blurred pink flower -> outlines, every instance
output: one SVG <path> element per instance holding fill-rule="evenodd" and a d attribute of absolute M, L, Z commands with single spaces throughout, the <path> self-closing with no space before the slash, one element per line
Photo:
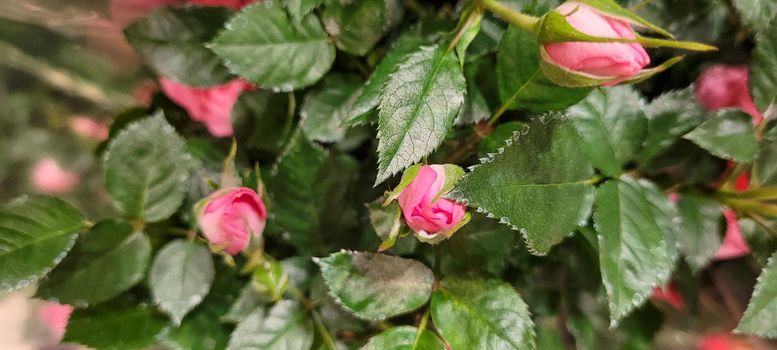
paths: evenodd
<path fill-rule="evenodd" d="M 80 181 L 78 174 L 64 170 L 53 158 L 44 158 L 35 163 L 31 170 L 31 183 L 36 191 L 43 193 L 53 194 L 67 192 L 77 185 Z"/>
<path fill-rule="evenodd" d="M 192 119 L 203 123 L 212 135 L 218 137 L 228 137 L 233 135 L 231 116 L 232 109 L 242 91 L 252 89 L 253 85 L 245 81 L 238 79 L 233 80 L 223 85 L 206 88 L 199 88 L 187 86 L 166 78 L 160 78 L 160 84 L 163 92 L 174 102 L 184 108 Z"/>
<path fill-rule="evenodd" d="M 77 135 L 81 137 L 98 141 L 103 141 L 107 139 L 109 135 L 109 129 L 107 125 L 90 117 L 82 116 L 74 116 L 70 118 L 69 123 L 70 129 Z"/>
<path fill-rule="evenodd" d="M 756 125 L 762 121 L 763 117 L 754 104 L 749 90 L 748 75 L 748 67 L 744 65 L 736 66 L 718 64 L 710 67 L 703 72 L 696 81 L 695 92 L 697 100 L 708 110 L 713 111 L 720 109 L 732 107 L 741 109 L 752 116 Z"/>
<path fill-rule="evenodd" d="M 571 71 L 601 77 L 613 77 L 606 85 L 613 85 L 630 78 L 639 73 L 642 68 L 650 63 L 650 58 L 644 48 L 638 43 L 567 42 L 566 42 L 544 43 L 544 47 L 552 64 L 559 66 Z M 589 35 L 612 38 L 621 38 L 634 39 L 635 35 L 630 23 L 607 15 L 587 5 L 569 0 L 555 10 L 566 16 L 567 23 L 579 31 Z"/>
<path fill-rule="evenodd" d="M 111 0 L 109 11 L 114 22 L 121 27 L 125 27 L 131 23 L 159 7 L 187 4 L 205 6 L 221 6 L 231 8 L 237 10 L 254 2 L 254 0 L 161 0 Z"/>
<path fill-rule="evenodd" d="M 48 329 L 57 341 L 61 340 L 66 330 L 69 319 L 74 309 L 73 306 L 66 304 L 60 304 L 53 302 L 43 302 L 38 309 L 38 318 Z"/>
<path fill-rule="evenodd" d="M 722 244 L 715 254 L 715 258 L 719 260 L 723 260 L 737 258 L 749 254 L 751 250 L 743 236 L 738 221 L 736 214 L 733 210 L 727 208 L 723 210 L 727 225 L 725 236 Z"/>
<path fill-rule="evenodd" d="M 697 341 L 696 346 L 698 350 L 745 350 L 756 349 L 745 341 L 731 334 L 725 333 L 719 333 L 717 334 L 711 334 L 703 337 Z"/>
<path fill-rule="evenodd" d="M 681 294 L 674 285 L 671 281 L 666 287 L 656 287 L 653 289 L 652 296 L 653 299 L 663 301 L 667 303 L 676 309 L 679 310 L 683 309 L 684 305 L 684 301 Z"/>

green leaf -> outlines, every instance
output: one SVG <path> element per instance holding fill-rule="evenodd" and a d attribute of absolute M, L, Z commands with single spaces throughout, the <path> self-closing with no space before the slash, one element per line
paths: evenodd
<path fill-rule="evenodd" d="M 755 135 L 755 130 L 752 123 L 752 117 L 744 112 L 736 110 L 722 110 L 712 115 L 704 122 L 696 128 L 683 137 L 689 139 L 712 154 L 721 158 L 733 160 L 741 162 L 750 162 L 757 156 L 759 147 Z"/>
<path fill-rule="evenodd" d="M 186 152 L 185 142 L 165 120 L 164 116 L 160 113 L 154 116 L 131 124 L 112 140 L 106 152 L 104 164 L 106 187 L 116 206 L 124 213 L 127 218 L 144 220 L 149 223 L 166 219 L 176 211 L 184 199 L 189 172 L 190 157 Z"/>
<path fill-rule="evenodd" d="M 234 73 L 262 87 L 278 91 L 290 91 L 314 84 L 330 69 L 335 57 L 335 48 L 329 41 L 319 20 L 312 14 L 306 15 L 299 24 L 293 23 L 283 10 L 277 1 L 265 1 L 246 8 L 230 19 L 225 28 L 208 47 L 223 59 L 227 67 Z"/>
<path fill-rule="evenodd" d="M 379 159 L 376 184 L 383 182 L 392 175 L 415 163 L 436 149 L 442 142 L 456 117 L 463 102 L 466 85 L 465 79 L 453 53 L 440 46 L 422 47 L 408 58 L 389 78 L 384 88 L 379 109 L 378 146 Z"/>
<path fill-rule="evenodd" d="M 400 233 L 402 223 L 401 220 L 402 215 L 401 210 L 397 202 L 392 201 L 386 206 L 382 205 L 382 199 L 380 198 L 373 202 L 366 204 L 368 210 L 371 226 L 382 242 L 378 248 L 378 252 L 386 251 L 395 245 Z"/>
<path fill-rule="evenodd" d="M 777 30 L 777 20 L 772 20 L 771 25 L 756 37 L 756 47 L 752 55 L 750 67 L 749 82 L 755 105 L 759 111 L 765 112 L 771 108 L 776 108 L 777 102 L 777 38 L 774 34 Z M 768 15 L 774 16 L 774 12 L 767 12 Z"/>
<path fill-rule="evenodd" d="M 775 32 L 769 32 L 769 23 L 774 18 L 774 14 L 777 13 L 777 1 L 771 0 L 734 0 L 733 4 L 743 22 L 757 33 L 757 34 L 766 36 Z"/>
<path fill-rule="evenodd" d="M 164 313 L 168 314 L 175 325 L 180 325 L 181 321 L 185 315 L 201 302 L 210 289 L 214 274 L 214 266 L 208 249 L 203 246 L 188 240 L 179 239 L 170 242 L 160 249 L 151 267 L 149 281 L 152 296 L 154 301 Z"/>
<path fill-rule="evenodd" d="M 758 187 L 759 186 L 777 186 L 777 142 L 771 142 L 762 147 L 753 165 L 752 177 L 751 182 Z"/>
<path fill-rule="evenodd" d="M 529 249 L 535 254 L 543 255 L 577 228 L 579 223 L 583 222 L 589 217 L 594 198 L 593 170 L 581 148 L 579 137 L 568 121 L 559 120 L 559 115 L 548 115 L 529 123 L 526 134 L 516 135 L 498 155 L 488 159 L 461 180 L 457 186 L 448 196 L 473 206 L 504 223 L 521 232 Z"/>
<path fill-rule="evenodd" d="M 119 350 L 140 349 L 156 344 L 156 338 L 162 331 L 165 325 L 164 320 L 156 316 L 152 309 L 140 307 L 117 307 L 113 305 L 106 305 L 101 307 L 75 311 L 69 321 L 63 341 L 82 344 L 94 349 L 107 350 Z"/>
<path fill-rule="evenodd" d="M 287 10 L 291 16 L 295 21 L 300 22 L 305 16 L 311 12 L 323 2 L 323 0 L 283 0 L 280 1 Z"/>
<path fill-rule="evenodd" d="M 313 258 L 321 268 L 324 280 L 335 300 L 348 311 L 361 318 L 368 320 L 382 320 L 412 311 L 424 305 L 429 298 L 434 280 L 433 273 L 428 267 L 417 261 L 384 254 L 363 252 L 342 251 L 323 258 Z"/>
<path fill-rule="evenodd" d="M 307 255 L 327 252 L 326 244 L 332 236 L 340 232 L 346 232 L 356 219 L 351 217 L 356 212 L 351 213 L 347 196 L 350 182 L 358 171 L 353 159 L 329 154 L 326 150 L 306 139 L 303 133 L 296 132 L 273 168 L 267 183 L 273 209 L 270 213 L 275 223 L 285 231 L 283 237 L 303 253 Z"/>
<path fill-rule="evenodd" d="M 646 180 L 638 180 L 623 175 L 619 180 L 610 180 L 598 188 L 594 218 L 599 244 L 600 267 L 609 302 L 611 325 L 615 325 L 649 297 L 654 287 L 665 284 L 669 277 L 677 257 L 677 228 L 674 221 L 677 216 L 676 210 L 664 195 L 651 183 Z"/>
<path fill-rule="evenodd" d="M 443 280 L 440 288 L 436 289 L 432 296 L 431 313 L 435 325 L 444 339 L 455 349 L 475 349 L 488 343 L 490 348 L 501 349 L 535 349 L 535 339 L 534 326 L 527 306 L 511 285 L 499 280 L 471 280 L 450 278 Z"/>
<path fill-rule="evenodd" d="M 588 95 L 590 88 L 568 88 L 559 86 L 551 82 L 542 72 L 539 59 L 540 55 L 536 37 L 531 33 L 511 25 L 505 32 L 499 45 L 496 66 L 499 95 L 504 106 L 508 109 L 517 109 L 535 112 L 542 112 L 552 110 L 562 110 L 577 103 Z"/>
<path fill-rule="evenodd" d="M 463 69 L 466 60 L 466 53 L 469 46 L 478 34 L 480 32 L 482 17 L 483 19 L 483 13 L 481 9 L 474 6 L 462 13 L 459 24 L 457 27 L 456 31 L 462 30 L 463 31 L 455 48 L 456 54 Z"/>
<path fill-rule="evenodd" d="M 148 238 L 143 232 L 135 232 L 129 224 L 115 220 L 106 220 L 98 223 L 86 234 L 79 239 L 72 251 L 41 283 L 37 292 L 39 297 L 57 300 L 61 303 L 73 304 L 78 307 L 97 304 L 112 298 L 134 286 L 144 278 L 151 253 L 151 246 Z"/>
<path fill-rule="evenodd" d="M 207 309 L 199 309 L 187 316 L 179 326 L 164 333 L 164 338 L 161 344 L 176 350 L 202 350 L 225 349 L 229 339 L 229 334 L 224 325 L 220 323 L 219 315 L 209 308 Z"/>
<path fill-rule="evenodd" d="M 237 326 L 229 340 L 228 350 L 248 349 L 263 350 L 295 350 L 310 349 L 313 343 L 314 336 L 312 323 L 303 307 L 296 302 L 288 300 L 282 300 L 265 313 L 265 310 L 258 309 Z"/>
<path fill-rule="evenodd" d="M 5 293 L 28 286 L 44 276 L 64 258 L 75 242 L 78 233 L 85 225 L 85 220 L 79 212 L 67 203 L 57 198 L 41 196 L 24 196 L 0 208 L 0 269 L 0 293 Z"/>
<path fill-rule="evenodd" d="M 340 49 L 353 55 L 362 56 L 368 53 L 390 28 L 393 24 L 392 20 L 396 15 L 389 12 L 401 9 L 398 0 L 365 0 L 355 1 L 327 0 L 322 15 L 322 21 L 327 32 L 334 37 L 336 46 Z"/>
<path fill-rule="evenodd" d="M 482 214 L 474 213 L 469 223 L 461 228 L 458 232 L 445 243 L 446 256 L 453 257 L 449 259 L 443 259 L 442 268 L 444 272 L 449 273 L 487 272 L 496 276 L 500 275 L 516 255 L 521 245 L 519 236 L 514 234 L 510 228 L 486 217 Z"/>
<path fill-rule="evenodd" d="M 381 333 L 370 338 L 369 342 L 362 347 L 361 350 L 439 350 L 445 348 L 445 344 L 430 331 L 426 330 L 419 331 L 416 327 L 408 326 L 398 326 L 386 330 Z"/>
<path fill-rule="evenodd" d="M 644 112 L 645 108 L 645 103 L 637 92 L 626 86 L 603 89 L 597 89 L 584 100 L 578 104 L 568 109 L 572 124 L 577 130 L 583 142 L 581 146 L 593 164 L 608 176 L 616 176 L 622 173 L 623 166 L 629 162 L 640 149 L 647 130 L 648 122 Z"/>
<path fill-rule="evenodd" d="M 127 40 L 145 59 L 148 64 L 160 75 L 170 78 L 186 85 L 201 87 L 219 85 L 228 82 L 232 76 L 216 55 L 205 47 L 205 43 L 213 39 L 220 30 L 231 12 L 224 7 L 165 7 L 146 16 L 128 26 L 125 30 Z"/>
<path fill-rule="evenodd" d="M 240 97 L 232 112 L 235 136 L 239 145 L 252 149 L 257 149 L 274 153 L 279 153 L 292 132 L 292 120 L 289 116 L 289 96 L 285 94 L 277 94 L 269 91 L 261 90 L 260 91 L 244 92 Z"/>
<path fill-rule="evenodd" d="M 255 310 L 263 305 L 269 304 L 272 301 L 269 296 L 261 293 L 254 287 L 252 282 L 250 282 L 241 290 L 237 299 L 230 308 L 226 315 L 222 316 L 221 320 L 232 323 L 238 323 L 242 321 Z"/>
<path fill-rule="evenodd" d="M 472 124 L 489 118 L 492 114 L 492 105 L 496 105 L 498 98 L 497 87 L 493 78 L 496 73 L 492 57 L 488 56 L 477 60 L 468 62 L 464 66 L 464 73 L 467 83 L 467 94 L 465 97 L 465 101 L 455 122 L 456 125 Z"/>
<path fill-rule="evenodd" d="M 289 278 L 288 274 L 285 272 L 282 264 L 266 256 L 266 260 L 264 263 L 257 267 L 252 276 L 253 285 L 260 293 L 268 295 L 273 301 L 277 301 L 281 300 L 288 286 Z"/>
<path fill-rule="evenodd" d="M 524 122 L 510 121 L 498 124 L 492 133 L 484 137 L 479 146 L 479 154 L 482 158 L 490 153 L 496 154 L 500 148 L 506 147 L 506 143 L 512 143 L 514 137 L 523 131 L 528 132 L 529 128 Z"/>
<path fill-rule="evenodd" d="M 696 101 L 692 88 L 682 89 L 666 93 L 653 100 L 647 107 L 648 125 L 646 138 L 638 158 L 639 162 L 642 166 L 648 165 L 650 161 L 661 155 L 671 146 L 677 142 L 681 136 L 701 124 L 704 120 L 705 113 Z"/>
<path fill-rule="evenodd" d="M 764 337 L 773 338 L 777 338 L 777 304 L 777 252 L 772 254 L 767 265 L 762 271 L 757 281 L 753 294 L 746 310 L 735 331 L 739 333 L 751 334 Z"/>
<path fill-rule="evenodd" d="M 329 74 L 324 80 L 305 97 L 300 112 L 301 118 L 300 127 L 310 140 L 324 142 L 336 142 L 342 140 L 347 130 L 341 124 L 346 118 L 354 101 L 360 92 L 362 81 L 357 75 L 336 74 Z"/>
<path fill-rule="evenodd" d="M 405 35 L 396 40 L 390 50 L 383 58 L 377 66 L 350 110 L 348 119 L 345 123 L 350 126 L 364 124 L 368 121 L 361 121 L 365 117 L 379 105 L 382 92 L 386 83 L 389 79 L 389 76 L 396 71 L 400 64 L 404 63 L 410 55 L 414 53 L 425 41 L 422 37 L 414 35 Z"/>
<path fill-rule="evenodd" d="M 721 242 L 720 234 L 722 230 L 722 208 L 716 202 L 706 198 L 689 195 L 683 195 L 678 203 L 678 207 L 683 221 L 680 231 L 680 246 L 687 262 L 694 271 L 698 271 L 705 267 L 712 259 L 720 246 Z"/>

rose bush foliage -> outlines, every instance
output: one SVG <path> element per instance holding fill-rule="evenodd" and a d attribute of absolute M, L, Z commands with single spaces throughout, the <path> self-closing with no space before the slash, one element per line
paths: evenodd
<path fill-rule="evenodd" d="M 70 316 L 63 340 L 101 349 L 134 349 L 158 345 L 175 349 L 647 349 L 667 341 L 655 335 L 679 313 L 695 324 L 689 331 L 700 339 L 684 345 L 708 349 L 723 343 L 745 346 L 755 337 L 777 338 L 777 127 L 777 19 L 772 1 L 734 1 L 731 9 L 711 0 L 690 0 L 682 12 L 673 1 L 580 0 L 571 2 L 518 0 L 406 1 L 388 0 L 143 1 L 113 0 L 109 10 L 128 40 L 159 79 L 160 88 L 149 104 L 120 114 L 109 128 L 90 120 L 73 121 L 76 134 L 99 141 L 105 187 L 118 213 L 112 218 L 88 218 L 67 202 L 50 196 L 76 187 L 81 179 L 50 158 L 41 161 L 30 176 L 39 194 L 21 197 L 0 208 L 0 291 L 7 292 L 37 283 L 37 297 L 52 301 L 52 329 L 59 335 Z M 749 273 L 758 275 L 750 300 L 732 322 L 705 328 L 702 304 L 721 297 L 730 308 L 730 288 L 719 286 L 718 263 L 744 257 Z M 709 295 L 708 279 L 714 280 L 717 294 Z"/>

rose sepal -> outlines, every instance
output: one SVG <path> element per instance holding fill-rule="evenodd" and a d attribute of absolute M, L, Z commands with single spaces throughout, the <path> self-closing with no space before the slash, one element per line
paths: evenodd
<path fill-rule="evenodd" d="M 674 38 L 673 34 L 657 25 L 650 22 L 641 17 L 632 11 L 624 8 L 614 1 L 612 0 L 576 0 L 570 2 L 575 2 L 583 4 L 595 9 L 611 17 L 631 23 L 633 25 L 645 28 L 668 38 Z"/>

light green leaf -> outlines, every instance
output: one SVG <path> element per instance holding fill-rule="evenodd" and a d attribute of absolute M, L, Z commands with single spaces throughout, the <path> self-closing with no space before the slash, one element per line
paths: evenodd
<path fill-rule="evenodd" d="M 106 187 L 116 206 L 124 213 L 127 218 L 144 220 L 149 223 L 166 219 L 176 211 L 183 201 L 190 168 L 190 157 L 186 151 L 185 142 L 166 121 L 163 115 L 159 113 L 152 117 L 132 123 L 111 141 L 106 152 L 104 164 Z"/>
<path fill-rule="evenodd" d="M 382 320 L 412 311 L 424 305 L 429 298 L 434 280 L 433 273 L 428 267 L 417 261 L 379 253 L 343 251 L 324 258 L 315 258 L 315 262 L 321 267 L 324 280 L 335 300 L 348 311 L 361 318 L 368 320 Z"/>
<path fill-rule="evenodd" d="M 237 299 L 230 308 L 226 315 L 222 316 L 221 320 L 232 323 L 238 323 L 242 321 L 253 312 L 253 311 L 262 306 L 268 304 L 272 301 L 269 296 L 261 293 L 254 287 L 252 282 L 249 282 L 246 286 L 242 288 Z"/>
<path fill-rule="evenodd" d="M 640 149 L 647 130 L 648 122 L 644 112 L 645 104 L 639 94 L 631 88 L 626 86 L 620 86 L 607 89 L 597 89 L 584 100 L 568 109 L 572 124 L 577 130 L 583 142 L 582 147 L 593 164 L 607 175 L 616 176 L 622 173 L 623 166 L 631 160 Z"/>
<path fill-rule="evenodd" d="M 366 118 L 380 103 L 381 94 L 390 75 L 396 71 L 400 64 L 404 63 L 410 55 L 414 53 L 425 41 L 422 37 L 410 34 L 398 38 L 390 49 L 377 66 L 350 110 L 348 119 L 345 124 L 351 126 L 361 125 L 373 121 Z"/>
<path fill-rule="evenodd" d="M 98 223 L 86 234 L 78 240 L 72 252 L 41 283 L 37 292 L 39 297 L 57 300 L 61 303 L 73 304 L 78 307 L 96 304 L 110 299 L 134 286 L 144 278 L 150 257 L 151 247 L 148 237 L 143 232 L 135 232 L 129 224 L 114 220 L 107 220 Z"/>
<path fill-rule="evenodd" d="M 741 162 L 750 162 L 757 156 L 759 147 L 755 135 L 755 130 L 752 123 L 752 117 L 744 112 L 736 110 L 722 110 L 710 116 L 706 121 L 683 137 L 689 139 L 712 154 L 721 158 L 733 160 Z"/>
<path fill-rule="evenodd" d="M 559 120 L 560 115 L 547 115 L 528 124 L 527 134 L 517 134 L 495 157 L 486 159 L 484 164 L 477 167 L 460 181 L 449 197 L 465 202 L 521 232 L 530 250 L 536 254 L 543 255 L 572 232 L 589 217 L 594 198 L 593 170 L 581 148 L 579 137 L 568 121 Z"/>
<path fill-rule="evenodd" d="M 310 140 L 325 142 L 336 142 L 342 140 L 347 130 L 341 124 L 347 117 L 353 103 L 360 92 L 362 81 L 357 75 L 330 74 L 315 88 L 305 97 L 300 112 L 301 118 L 300 127 Z"/>
<path fill-rule="evenodd" d="M 24 196 L 0 208 L 0 269 L 0 293 L 5 293 L 28 286 L 44 276 L 64 258 L 75 242 L 78 233 L 87 223 L 77 210 L 65 202 L 57 198 L 41 196 Z"/>
<path fill-rule="evenodd" d="M 81 344 L 94 349 L 107 350 L 119 350 L 142 349 L 155 344 L 157 337 L 163 330 L 165 323 L 161 317 L 156 316 L 152 309 L 148 308 L 106 305 L 98 308 L 91 308 L 74 312 L 68 323 L 67 330 L 63 340 L 64 342 Z"/>
<path fill-rule="evenodd" d="M 772 20 L 777 12 L 777 1 L 771 0 L 734 0 L 733 4 L 743 22 L 757 33 L 761 35 L 773 35 L 774 32 L 768 31 L 770 21 Z"/>
<path fill-rule="evenodd" d="M 383 91 L 379 112 L 378 136 L 379 140 L 378 150 L 379 154 L 377 184 L 381 183 L 394 174 L 415 163 L 436 149 L 442 142 L 456 117 L 463 102 L 466 85 L 465 79 L 453 53 L 440 46 L 430 46 L 421 48 L 409 57 L 389 78 Z"/>
<path fill-rule="evenodd" d="M 678 207 L 683 221 L 680 231 L 680 246 L 687 262 L 694 271 L 698 271 L 705 267 L 713 258 L 721 243 L 722 219 L 722 208 L 716 202 L 706 198 L 689 195 L 683 195 L 678 203 Z"/>
<path fill-rule="evenodd" d="M 777 30 L 777 19 L 771 21 L 771 25 L 763 31 L 763 33 L 756 36 L 756 47 L 752 55 L 750 67 L 749 80 L 750 87 L 756 107 L 759 111 L 764 113 L 771 109 L 777 108 L 777 38 L 774 34 Z M 768 16 L 774 16 L 774 12 L 769 12 Z M 777 7 L 777 2 L 775 2 L 773 7 Z M 762 0 L 762 2 L 766 2 L 770 0 Z"/>
<path fill-rule="evenodd" d="M 466 60 L 466 53 L 469 46 L 480 31 L 482 18 L 483 18 L 483 13 L 481 9 L 473 6 L 463 13 L 462 14 L 457 30 L 463 30 L 460 38 L 455 48 L 455 50 L 461 66 L 463 67 Z"/>
<path fill-rule="evenodd" d="M 229 334 L 227 328 L 224 324 L 220 323 L 219 314 L 215 312 L 217 308 L 212 306 L 206 302 L 204 307 L 200 308 L 188 315 L 179 326 L 164 333 L 161 343 L 172 350 L 203 350 L 224 349 L 229 339 Z"/>
<path fill-rule="evenodd" d="M 162 311 L 169 315 L 175 325 L 180 325 L 181 321 L 185 315 L 201 302 L 210 289 L 214 274 L 214 266 L 208 249 L 203 246 L 190 241 L 178 239 L 171 242 L 160 249 L 151 267 L 149 281 L 152 296 L 154 301 Z"/>
<path fill-rule="evenodd" d="M 649 297 L 654 287 L 665 284 L 671 273 L 678 255 L 677 246 L 678 235 L 675 220 L 678 212 L 659 189 L 646 180 L 638 180 L 623 175 L 619 180 L 610 180 L 598 188 L 594 218 L 595 228 L 598 233 L 600 265 L 604 285 L 607 291 L 610 313 L 611 325 L 615 325 Z"/>
<path fill-rule="evenodd" d="M 432 294 L 431 313 L 435 325 L 444 339 L 455 349 L 475 349 L 487 344 L 490 349 L 535 349 L 535 339 L 534 326 L 527 306 L 511 285 L 499 280 L 471 280 L 451 278 L 443 280 L 441 286 Z"/>
<path fill-rule="evenodd" d="M 227 67 L 234 73 L 262 87 L 278 91 L 290 91 L 314 84 L 330 69 L 335 57 L 335 48 L 329 41 L 319 20 L 312 14 L 306 15 L 299 24 L 294 24 L 281 7 L 278 1 L 266 1 L 249 6 L 230 19 L 225 28 L 209 46 L 215 53 L 223 59 Z"/>
<path fill-rule="evenodd" d="M 419 331 L 416 327 L 408 326 L 398 326 L 386 330 L 381 333 L 370 338 L 369 342 L 362 347 L 361 350 L 440 350 L 445 348 L 445 344 L 436 337 L 431 331 L 427 330 Z"/>
<path fill-rule="evenodd" d="M 756 335 L 771 338 L 777 338 L 777 252 L 772 254 L 767 265 L 762 271 L 757 281 L 753 294 L 746 310 L 736 329 L 736 332 Z"/>
<path fill-rule="evenodd" d="M 310 349 L 314 341 L 313 325 L 304 308 L 296 302 L 288 300 L 281 300 L 266 313 L 259 308 L 239 324 L 231 336 L 227 350 L 247 349 L 258 350 L 301 350 Z"/>
<path fill-rule="evenodd" d="M 390 28 L 393 24 L 392 19 L 397 15 L 390 12 L 401 8 L 398 0 L 367 0 L 353 1 L 327 0 L 322 15 L 322 21 L 327 32 L 334 37 L 336 46 L 340 49 L 353 55 L 362 56 L 368 53 Z"/>
<path fill-rule="evenodd" d="M 378 252 L 386 251 L 395 245 L 400 234 L 400 230 L 402 226 L 401 217 L 401 210 L 397 203 L 393 201 L 386 206 L 381 205 L 383 201 L 380 197 L 379 199 L 370 203 L 366 204 L 369 215 L 371 226 L 382 242 L 378 248 Z"/>
<path fill-rule="evenodd" d="M 230 80 L 232 76 L 216 55 L 205 47 L 205 43 L 213 39 L 223 26 L 230 13 L 228 9 L 221 7 L 166 7 L 155 11 L 130 25 L 125 30 L 127 41 L 143 56 L 148 64 L 160 75 L 190 86 L 204 87 L 223 84 Z"/>
<path fill-rule="evenodd" d="M 752 177 L 751 181 L 756 187 L 761 186 L 777 186 L 777 142 L 771 142 L 762 147 L 753 165 Z"/>
<path fill-rule="evenodd" d="M 545 76 L 540 67 L 539 55 L 540 55 L 536 37 L 531 33 L 511 25 L 503 34 L 497 53 L 496 74 L 499 91 L 499 95 L 504 106 L 512 110 L 516 109 L 534 112 L 542 112 L 552 110 L 562 110 L 576 103 L 586 97 L 591 90 L 590 88 L 568 88 L 559 86 L 553 83 Z"/>
<path fill-rule="evenodd" d="M 683 135 L 703 122 L 705 113 L 697 103 L 692 88 L 671 91 L 660 96 L 652 101 L 647 107 L 648 125 L 646 138 L 638 158 L 640 165 L 645 166 L 656 157 L 661 155 Z"/>
<path fill-rule="evenodd" d="M 299 22 L 307 15 L 311 12 L 323 2 L 323 0 L 281 0 L 282 4 L 287 10 L 291 16 L 295 21 Z"/>

